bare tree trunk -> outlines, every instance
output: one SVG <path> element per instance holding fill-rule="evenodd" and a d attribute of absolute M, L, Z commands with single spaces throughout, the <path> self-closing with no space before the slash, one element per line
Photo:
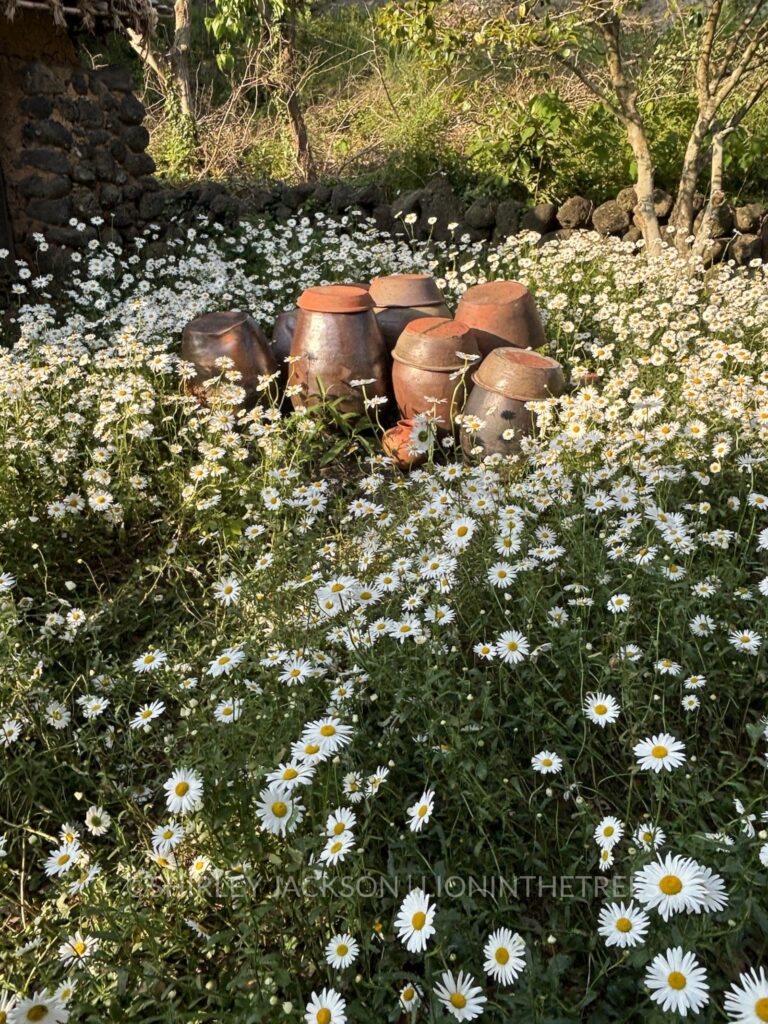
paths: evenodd
<path fill-rule="evenodd" d="M 289 91 L 285 99 L 294 137 L 294 142 L 297 163 L 305 180 L 313 180 L 316 176 L 316 167 L 297 87 L 289 87 Z"/>
<path fill-rule="evenodd" d="M 189 63 L 189 57 L 191 34 L 191 27 L 189 7 L 189 0 L 175 0 L 174 9 L 175 27 L 173 43 L 169 53 L 169 61 L 178 95 L 181 112 L 187 117 L 194 118 L 194 110 Z"/>
<path fill-rule="evenodd" d="M 637 105 L 637 89 L 632 87 L 625 74 L 621 48 L 621 22 L 616 14 L 612 13 L 598 23 L 606 50 L 606 59 L 613 87 L 618 101 L 621 119 L 627 132 L 627 136 L 637 164 L 637 185 L 638 203 L 635 209 L 636 218 L 642 231 L 647 250 L 652 255 L 659 255 L 662 247 L 661 234 L 653 200 L 654 178 L 653 162 L 642 117 Z"/>
<path fill-rule="evenodd" d="M 646 135 L 642 126 L 630 121 L 627 125 L 627 134 L 637 164 L 636 187 L 638 202 L 634 209 L 635 219 L 639 224 L 648 252 L 653 255 L 659 255 L 662 245 L 661 234 L 653 197 L 654 187 L 654 175 L 652 159 Z"/>
<path fill-rule="evenodd" d="M 722 188 L 723 178 L 724 140 L 735 128 L 727 127 L 713 135 L 711 153 L 710 192 L 708 201 L 704 210 L 701 223 L 691 250 L 693 256 L 702 256 L 712 239 L 712 229 L 714 218 L 714 210 L 719 207 L 725 202 L 726 196 Z"/>
<path fill-rule="evenodd" d="M 675 229 L 675 246 L 682 255 L 688 254 L 690 244 L 688 240 L 693 232 L 694 210 L 694 196 L 706 153 L 704 143 L 705 138 L 710 127 L 709 117 L 700 115 L 692 132 L 687 145 L 675 202 L 669 222 Z"/>

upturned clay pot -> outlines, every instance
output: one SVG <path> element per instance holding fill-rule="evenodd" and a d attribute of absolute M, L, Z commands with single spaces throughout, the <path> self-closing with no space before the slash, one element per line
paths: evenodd
<path fill-rule="evenodd" d="M 497 347 L 508 346 L 536 349 L 546 342 L 543 326 L 531 294 L 522 284 L 512 281 L 496 281 L 471 287 L 461 296 L 455 318 L 473 328 L 479 344 L 481 355 L 486 356 Z"/>
<path fill-rule="evenodd" d="M 216 365 L 216 360 L 222 357 L 230 358 L 242 377 L 237 383 L 246 391 L 246 404 L 254 404 L 258 399 L 268 399 L 268 393 L 257 389 L 259 376 L 274 374 L 278 368 L 266 338 L 256 323 L 247 312 L 234 310 L 205 314 L 187 323 L 182 332 L 181 357 L 195 366 L 197 373 L 192 384 L 198 387 L 205 381 L 222 374 L 222 368 Z"/>
<path fill-rule="evenodd" d="M 414 423 L 413 419 L 406 418 L 399 421 L 397 425 L 385 432 L 382 438 L 382 446 L 385 453 L 403 470 L 407 470 L 423 464 L 427 459 L 427 451 L 416 451 L 413 447 L 413 433 Z"/>
<path fill-rule="evenodd" d="M 566 387 L 562 367 L 556 360 L 539 353 L 511 348 L 496 348 L 482 361 L 474 374 L 474 382 L 489 390 L 495 391 L 506 397 L 524 400 L 538 400 L 561 395 Z"/>
<path fill-rule="evenodd" d="M 526 402 L 562 395 L 565 384 L 561 366 L 555 360 L 537 353 L 509 348 L 497 348 L 488 355 L 473 376 L 474 387 L 464 408 L 461 427 L 461 442 L 464 453 L 469 456 L 474 448 L 479 448 L 483 456 L 493 454 L 510 455 L 520 452 L 522 438 L 532 432 L 533 414 L 526 407 Z M 477 431 L 471 430 L 467 424 L 475 416 L 482 424 Z"/>
<path fill-rule="evenodd" d="M 342 399 L 338 408 L 343 412 L 365 413 L 365 397 L 387 397 L 389 378 L 389 358 L 385 344 L 372 310 L 373 302 L 367 290 L 355 285 L 325 285 L 307 289 L 298 300 L 299 311 L 292 341 L 288 385 L 301 390 L 290 398 L 295 408 L 312 407 L 326 398 L 330 400 Z M 363 386 L 351 386 L 354 380 L 373 381 Z"/>
<path fill-rule="evenodd" d="M 438 426 L 444 430 L 450 429 L 454 416 L 462 410 L 471 386 L 471 371 L 474 363 L 458 354 L 478 357 L 478 346 L 471 329 L 448 318 L 425 318 L 412 321 L 402 332 L 392 353 L 394 363 L 392 375 L 395 398 L 402 415 L 410 419 L 424 412 L 437 417 Z"/>
<path fill-rule="evenodd" d="M 376 278 L 371 283 L 370 292 L 375 304 L 374 312 L 385 340 L 390 350 L 394 347 L 401 333 L 409 323 L 416 319 L 424 317 L 450 317 L 450 312 L 434 279 L 429 274 L 403 274 Z"/>

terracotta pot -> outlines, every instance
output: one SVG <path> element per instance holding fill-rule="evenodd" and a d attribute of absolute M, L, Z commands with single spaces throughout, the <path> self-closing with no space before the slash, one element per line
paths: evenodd
<path fill-rule="evenodd" d="M 298 308 L 280 313 L 275 323 L 270 346 L 279 368 L 281 384 L 284 388 L 287 383 L 288 373 L 288 365 L 285 360 L 290 356 L 293 336 L 299 313 Z"/>
<path fill-rule="evenodd" d="M 471 372 L 472 364 L 457 354 L 479 355 L 477 343 L 470 328 L 446 318 L 426 318 L 412 321 L 401 334 L 392 353 L 394 362 L 392 375 L 395 398 L 402 415 L 408 419 L 423 413 L 437 414 L 439 426 L 444 430 L 450 429 L 453 417 L 462 410 L 471 385 Z"/>
<path fill-rule="evenodd" d="M 526 408 L 526 402 L 563 394 L 565 384 L 562 368 L 555 360 L 537 353 L 509 348 L 497 348 L 489 354 L 473 376 L 474 387 L 465 406 L 461 430 L 461 442 L 464 453 L 468 456 L 474 447 L 480 447 L 483 455 L 497 454 L 508 455 L 521 451 L 521 439 L 531 433 L 534 420 L 533 413 Z M 483 424 L 476 433 L 466 428 L 466 417 L 476 416 Z M 511 430 L 513 435 L 504 437 Z"/>
<path fill-rule="evenodd" d="M 230 358 L 242 376 L 238 384 L 246 390 L 246 404 L 252 404 L 261 399 L 268 400 L 268 392 L 257 391 L 258 377 L 275 373 L 278 367 L 265 336 L 250 315 L 243 311 L 222 311 L 203 315 L 186 324 L 182 332 L 181 357 L 196 366 L 197 374 L 192 383 L 198 386 L 207 380 L 221 375 L 222 369 L 216 366 L 216 360 L 223 356 Z"/>
<path fill-rule="evenodd" d="M 396 426 L 386 431 L 382 438 L 382 446 L 384 451 L 401 469 L 407 470 L 423 464 L 427 461 L 427 452 L 413 452 L 412 443 L 414 422 L 410 417 L 399 421 Z"/>
<path fill-rule="evenodd" d="M 413 321 L 420 318 L 432 318 L 436 317 L 447 318 L 451 317 L 450 310 L 443 302 L 437 304 L 408 307 L 376 307 L 374 311 L 383 336 L 389 350 L 393 349 L 402 331 Z"/>
<path fill-rule="evenodd" d="M 402 332 L 411 321 L 420 317 L 451 317 L 450 311 L 444 302 L 443 296 L 433 277 L 428 274 L 402 274 L 376 278 L 371 282 L 370 292 L 375 304 L 375 313 L 386 342 L 391 351 Z"/>
<path fill-rule="evenodd" d="M 538 348 L 546 342 L 543 326 L 531 294 L 523 285 L 513 281 L 497 281 L 471 287 L 461 297 L 456 313 L 456 319 L 472 327 L 475 332 L 483 357 L 497 347 L 510 346 L 521 348 Z"/>
<path fill-rule="evenodd" d="M 389 359 L 384 341 L 372 311 L 373 302 L 365 288 L 351 285 L 326 285 L 307 289 L 298 300 L 299 311 L 292 340 L 288 387 L 298 386 L 301 390 L 290 398 L 295 408 L 317 405 L 325 395 L 330 400 L 341 399 L 340 411 L 364 414 L 364 397 L 387 397 L 389 380 Z M 361 386 L 352 387 L 351 382 L 357 379 L 374 381 L 365 385 L 365 396 Z"/>
<path fill-rule="evenodd" d="M 401 274 L 375 278 L 370 284 L 370 293 L 376 307 L 388 307 L 395 306 L 402 307 L 432 305 L 444 302 L 443 296 L 433 277 L 428 274 Z"/>
<path fill-rule="evenodd" d="M 535 352 L 503 347 L 494 349 L 481 363 L 474 375 L 474 382 L 490 390 L 495 391 L 506 397 L 525 401 L 561 396 L 565 388 L 565 381 L 561 365 L 554 359 Z"/>

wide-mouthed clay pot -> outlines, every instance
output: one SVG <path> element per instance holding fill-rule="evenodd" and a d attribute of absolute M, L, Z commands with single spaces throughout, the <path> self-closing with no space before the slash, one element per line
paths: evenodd
<path fill-rule="evenodd" d="M 373 301 L 365 288 L 355 285 L 325 285 L 307 289 L 298 300 L 299 311 L 292 339 L 288 386 L 300 388 L 290 399 L 296 409 L 317 405 L 324 400 L 340 400 L 338 408 L 343 412 L 365 413 L 365 398 L 387 398 L 389 381 L 389 358 L 386 346 L 373 313 Z M 366 381 L 363 386 L 354 381 Z"/>
<path fill-rule="evenodd" d="M 266 338 L 256 323 L 247 312 L 232 310 L 206 314 L 196 318 L 185 325 L 182 332 L 181 357 L 195 366 L 197 373 L 192 384 L 199 387 L 204 382 L 222 374 L 223 369 L 215 364 L 220 357 L 228 357 L 242 376 L 237 384 L 244 389 L 246 394 L 246 404 L 252 404 L 258 400 L 268 398 L 268 392 L 258 389 L 259 377 L 273 374 L 279 369 Z"/>
<path fill-rule="evenodd" d="M 414 423 L 413 419 L 407 418 L 399 421 L 396 426 L 386 431 L 382 438 L 382 446 L 385 451 L 401 470 L 407 470 L 423 464 L 428 458 L 427 452 L 414 449 Z"/>
<path fill-rule="evenodd" d="M 495 348 L 505 346 L 536 349 L 546 343 L 546 339 L 542 323 L 531 293 L 522 284 L 512 281 L 495 281 L 469 288 L 461 297 L 456 312 L 456 319 L 473 328 L 482 355 L 486 356 Z"/>
<path fill-rule="evenodd" d="M 393 365 L 392 377 L 396 402 L 403 416 L 409 418 L 425 413 L 436 417 L 438 426 L 444 430 L 450 429 L 454 417 L 462 410 L 471 386 L 471 371 L 479 356 L 478 346 L 471 329 L 448 318 L 425 318 L 412 321 L 402 332 L 392 353 Z"/>
<path fill-rule="evenodd" d="M 477 447 L 483 456 L 492 454 L 511 455 L 520 452 L 522 438 L 531 433 L 533 425 L 533 413 L 525 407 L 527 402 L 558 396 L 564 391 L 565 384 L 562 368 L 555 360 L 537 353 L 510 348 L 497 348 L 488 355 L 473 376 L 474 386 L 463 411 L 461 427 L 461 442 L 464 453 L 469 456 Z M 477 430 L 470 429 L 474 417 L 481 423 Z"/>
<path fill-rule="evenodd" d="M 371 282 L 370 292 L 375 304 L 374 311 L 383 335 L 390 350 L 393 348 L 403 330 L 413 320 L 424 317 L 450 317 L 450 312 L 444 301 L 443 296 L 433 277 L 428 274 L 402 274 L 376 278 Z"/>

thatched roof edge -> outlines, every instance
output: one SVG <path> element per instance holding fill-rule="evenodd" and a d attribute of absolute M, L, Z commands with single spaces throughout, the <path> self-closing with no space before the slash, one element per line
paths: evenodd
<path fill-rule="evenodd" d="M 150 0 L 0 0 L 0 16 L 12 21 L 24 10 L 47 12 L 56 24 L 63 27 L 74 21 L 79 21 L 87 31 L 98 33 L 113 31 L 126 33 L 130 30 L 144 37 L 152 31 L 157 19 L 157 14 Z"/>

